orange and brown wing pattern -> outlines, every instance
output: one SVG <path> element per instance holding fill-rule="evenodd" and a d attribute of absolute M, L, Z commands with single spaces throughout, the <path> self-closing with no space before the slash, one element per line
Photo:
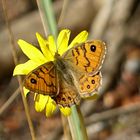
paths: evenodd
<path fill-rule="evenodd" d="M 88 75 L 92 75 L 96 73 L 97 73 L 97 70 L 98 72 L 102 64 L 104 58 L 105 52 L 106 47 L 104 42 L 97 40 L 94 41 L 90 41 L 82 44 L 80 44 L 75 47 L 74 47 L 66 52 L 64 55 L 64 59 L 69 60 L 69 63 L 70 61 L 71 65 L 75 65 L 73 67 L 75 66 L 75 68 L 79 69 L 84 72 L 90 74 Z"/>
<path fill-rule="evenodd" d="M 93 96 L 96 91 L 98 91 L 99 86 L 101 85 L 101 74 L 99 71 L 98 73 L 92 76 L 89 76 L 85 75 L 81 76 L 81 78 L 79 80 L 79 86 L 80 96 L 84 98 L 84 97 L 88 97 Z"/>
<path fill-rule="evenodd" d="M 52 96 L 56 96 L 58 94 L 59 90 L 57 79 L 58 79 L 57 76 L 56 70 L 54 66 L 53 62 L 50 62 L 46 63 L 40 66 L 27 75 L 24 81 L 24 86 L 31 91 L 34 92 L 41 94 L 44 94 Z"/>
<path fill-rule="evenodd" d="M 64 80 L 61 80 L 60 86 L 60 90 L 58 95 L 57 96 L 53 98 L 56 102 L 58 105 L 65 107 L 69 107 L 74 104 L 77 104 L 77 106 L 80 102 L 80 97 L 76 89 L 74 88 L 76 87 L 71 86 L 67 84 L 66 84 Z"/>

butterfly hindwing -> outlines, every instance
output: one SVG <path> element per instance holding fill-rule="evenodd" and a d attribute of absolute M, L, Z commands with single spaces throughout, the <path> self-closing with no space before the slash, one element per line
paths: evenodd
<path fill-rule="evenodd" d="M 92 75 L 98 72 L 101 67 L 104 58 L 105 52 L 106 47 L 104 42 L 97 40 L 94 41 L 89 41 L 78 45 L 68 50 L 63 56 L 65 60 L 69 61 L 69 64 L 78 70 L 79 70 L 80 68 L 81 72 L 88 73 L 90 75 Z"/>
<path fill-rule="evenodd" d="M 41 94 L 53 96 L 56 96 L 58 94 L 59 90 L 59 86 L 57 81 L 58 79 L 57 73 L 55 68 L 53 62 L 49 62 L 47 63 L 46 63 L 40 66 L 27 75 L 24 81 L 24 86 L 31 91 L 34 92 Z"/>
<path fill-rule="evenodd" d="M 77 104 L 77 106 L 80 102 L 80 97 L 75 87 L 73 87 L 70 85 L 69 85 L 62 79 L 60 83 L 60 89 L 59 94 L 55 97 L 53 98 L 56 102 L 58 104 L 61 106 L 65 107 L 69 107 L 74 104 Z"/>
<path fill-rule="evenodd" d="M 99 87 L 101 84 L 101 73 L 99 72 L 96 74 L 91 76 L 85 75 L 81 76 L 79 80 L 79 92 L 80 96 L 84 98 L 87 97 L 93 96 L 95 92 L 97 92 Z"/>

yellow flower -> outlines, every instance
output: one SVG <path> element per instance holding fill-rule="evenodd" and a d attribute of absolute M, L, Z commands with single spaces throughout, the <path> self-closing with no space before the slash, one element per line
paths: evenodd
<path fill-rule="evenodd" d="M 41 51 L 32 45 L 20 39 L 18 40 L 18 44 L 23 52 L 29 59 L 28 61 L 22 64 L 18 64 L 15 68 L 13 74 L 14 75 L 26 75 L 33 70 L 39 66 L 47 62 L 52 61 L 54 60 L 54 56 L 57 50 L 60 55 L 64 54 L 63 53 L 77 44 L 81 43 L 86 41 L 88 35 L 87 31 L 83 31 L 76 36 L 70 44 L 69 45 L 70 31 L 71 30 L 65 29 L 59 33 L 56 43 L 53 36 L 51 35 L 49 35 L 47 39 L 45 39 L 38 33 L 36 33 L 36 35 Z M 56 109 L 56 103 L 51 97 L 47 95 L 43 95 L 35 93 L 34 99 L 35 101 L 35 107 L 36 111 L 40 112 L 44 110 L 45 108 L 46 112 L 46 115 L 47 117 L 52 115 Z M 71 111 L 72 110 L 68 107 L 59 107 L 61 112 L 66 116 L 70 115 Z M 29 91 L 29 90 L 24 87 L 24 91 L 25 97 Z"/>

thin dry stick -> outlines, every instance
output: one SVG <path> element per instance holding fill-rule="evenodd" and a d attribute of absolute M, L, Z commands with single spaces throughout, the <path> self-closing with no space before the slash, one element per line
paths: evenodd
<path fill-rule="evenodd" d="M 16 47 L 14 40 L 14 36 L 11 29 L 10 23 L 8 19 L 8 16 L 6 4 L 6 0 L 2 0 L 2 5 L 4 13 L 4 15 L 8 31 L 9 35 L 9 41 L 10 39 L 12 53 L 15 65 L 17 65 L 18 61 L 17 58 L 16 49 L 15 45 Z M 24 106 L 27 119 L 29 126 L 30 131 L 32 139 L 33 140 L 35 140 L 35 134 L 32 122 L 30 117 L 29 110 L 26 99 L 25 100 L 22 84 L 22 80 L 20 76 L 17 77 L 18 80 L 20 89 L 23 102 Z"/>
<path fill-rule="evenodd" d="M 20 88 L 17 88 L 16 90 L 9 98 L 2 106 L 0 109 L 0 115 L 5 111 L 14 100 L 19 94 Z"/>
<path fill-rule="evenodd" d="M 73 130 L 75 130 L 74 127 L 71 122 L 72 121 L 72 117 L 68 116 L 68 121 L 71 132 L 72 139 L 75 140 L 76 140 L 76 139 L 75 135 L 76 137 L 75 133 L 77 133 Z M 72 133 L 72 131 L 73 131 L 73 132 Z"/>
<path fill-rule="evenodd" d="M 59 18 L 58 23 L 58 27 L 62 25 L 65 15 L 68 5 L 70 1 L 68 0 L 63 0 L 63 5 Z"/>
<path fill-rule="evenodd" d="M 36 0 L 39 12 L 43 26 L 45 33 L 46 37 L 47 35 L 47 29 L 45 25 L 46 23 L 47 22 L 43 20 L 45 20 L 44 15 L 44 13 L 42 11 L 42 7 L 40 2 L 38 1 L 40 0 Z"/>
<path fill-rule="evenodd" d="M 67 117 L 65 117 L 61 114 L 62 123 L 63 127 L 64 135 L 64 139 L 71 140 L 72 140 L 71 133 L 70 135 L 70 130 L 68 124 L 68 120 L 65 118 Z"/>

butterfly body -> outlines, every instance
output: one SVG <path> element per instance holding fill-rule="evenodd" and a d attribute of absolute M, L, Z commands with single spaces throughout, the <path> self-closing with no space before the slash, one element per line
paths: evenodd
<path fill-rule="evenodd" d="M 57 72 L 59 76 L 59 79 L 62 80 L 63 79 L 66 83 L 70 85 L 74 85 L 73 76 L 72 76 L 70 68 L 69 69 L 68 62 L 62 57 L 64 56 L 60 56 L 60 55 L 56 53 L 54 63 L 55 69 L 57 69 Z"/>
<path fill-rule="evenodd" d="M 100 69 L 103 62 L 104 57 L 105 53 L 105 44 L 100 41 L 96 40 L 94 41 L 89 41 L 85 43 L 79 44 L 76 46 L 72 48 L 67 51 L 61 56 L 56 52 L 55 56 L 54 57 L 54 61 L 51 61 L 44 64 L 40 66 L 27 75 L 27 76 L 24 81 L 24 86 L 28 89 L 33 92 L 40 93 L 38 94 L 50 95 L 56 102 L 58 104 L 65 107 L 66 106 L 70 106 L 74 104 L 79 104 L 81 97 L 89 97 L 93 95 L 98 89 L 101 83 L 101 78 Z"/>

